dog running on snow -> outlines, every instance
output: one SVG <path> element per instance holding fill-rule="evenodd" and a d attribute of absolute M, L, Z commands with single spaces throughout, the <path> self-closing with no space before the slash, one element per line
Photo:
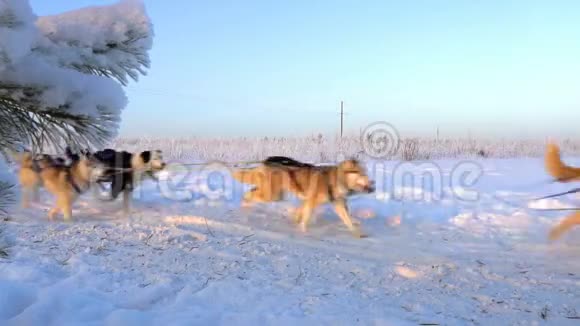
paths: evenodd
<path fill-rule="evenodd" d="M 355 237 L 367 237 L 353 222 L 348 211 L 347 202 L 347 196 L 356 193 L 371 193 L 375 191 L 374 183 L 367 175 L 364 168 L 360 162 L 354 159 L 345 160 L 336 165 L 330 166 L 317 166 L 297 161 L 287 157 L 279 156 L 271 156 L 264 160 L 256 167 L 248 169 L 239 169 L 232 171 L 233 178 L 242 183 L 254 185 L 254 187 L 243 195 L 244 205 L 259 202 L 272 202 L 282 200 L 287 193 L 292 193 L 303 201 L 301 207 L 297 210 L 294 221 L 301 226 L 301 231 L 305 232 L 314 208 L 325 203 L 332 203 L 336 213 Z"/>
<path fill-rule="evenodd" d="M 68 159 L 60 158 L 56 158 L 46 154 L 33 155 L 31 152 L 18 153 L 14 155 L 17 159 L 20 166 L 18 177 L 22 192 L 22 206 L 25 208 L 29 206 L 30 196 L 36 201 L 38 200 L 38 191 L 40 187 L 44 188 L 55 197 L 55 205 L 49 211 L 48 216 L 49 220 L 53 220 L 56 214 L 61 212 L 66 222 L 72 218 L 72 208 L 73 204 L 79 196 L 89 190 L 94 179 L 100 177 L 103 172 L 103 165 L 99 162 L 88 152 L 83 152 L 80 154 L 74 154 L 67 148 L 66 154 Z"/>
<path fill-rule="evenodd" d="M 104 173 L 95 181 L 101 184 L 104 183 L 111 183 L 111 189 L 110 200 L 116 199 L 120 193 L 123 193 L 123 207 L 124 213 L 128 213 L 131 194 L 142 177 L 146 176 L 153 179 L 157 179 L 154 174 L 166 168 L 166 164 L 163 158 L 163 154 L 161 150 L 149 150 L 138 153 L 132 153 L 125 151 L 118 151 L 108 148 L 103 150 L 95 152 L 94 157 L 106 167 Z"/>
<path fill-rule="evenodd" d="M 43 182 L 41 174 L 42 167 L 59 167 L 61 168 L 70 167 L 81 158 L 79 154 L 73 153 L 69 147 L 65 148 L 65 157 L 41 153 L 42 154 L 34 154 L 30 151 L 16 152 L 11 152 L 12 156 L 19 166 L 18 175 L 18 179 L 21 189 L 21 208 L 28 208 L 31 201 L 35 202 L 39 202 L 39 189 L 43 186 Z M 82 155 L 86 156 L 88 152 L 82 152 Z"/>

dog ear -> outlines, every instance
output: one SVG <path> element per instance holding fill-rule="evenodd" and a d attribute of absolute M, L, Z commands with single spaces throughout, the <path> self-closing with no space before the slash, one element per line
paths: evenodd
<path fill-rule="evenodd" d="M 80 157 L 78 158 L 82 157 L 86 159 L 91 159 L 93 156 L 91 152 L 87 149 L 81 149 L 80 151 L 80 155 L 75 155 L 75 158 Z"/>
<path fill-rule="evenodd" d="M 140 154 L 141 158 L 145 164 L 149 163 L 151 159 L 151 151 L 145 151 Z"/>
<path fill-rule="evenodd" d="M 86 149 L 82 149 L 80 152 L 83 156 L 87 157 L 91 156 L 91 153 L 89 149 L 87 147 Z"/>

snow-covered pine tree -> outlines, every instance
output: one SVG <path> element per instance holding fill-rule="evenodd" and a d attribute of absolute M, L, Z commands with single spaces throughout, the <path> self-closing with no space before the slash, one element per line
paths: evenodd
<path fill-rule="evenodd" d="M 57 15 L 39 17 L 34 14 L 28 0 L 0 0 L 0 150 L 6 159 L 7 152 L 24 148 L 41 151 L 47 148 L 61 149 L 65 143 L 83 147 L 100 146 L 116 135 L 122 109 L 126 106 L 127 100 L 122 87 L 128 84 L 129 79 L 138 80 L 139 75 L 144 75 L 150 63 L 148 53 L 152 46 L 153 29 L 143 3 L 138 0 L 122 0 L 114 5 L 89 7 Z M 0 188 L 0 211 L 10 203 L 13 179 L 1 157 L 0 160 Z"/>

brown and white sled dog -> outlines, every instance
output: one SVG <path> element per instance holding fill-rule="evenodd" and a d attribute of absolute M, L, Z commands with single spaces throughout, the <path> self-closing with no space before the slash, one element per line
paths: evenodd
<path fill-rule="evenodd" d="M 37 195 L 38 190 L 41 186 L 55 197 L 55 204 L 48 214 L 48 219 L 53 220 L 56 214 L 62 212 L 64 219 L 68 221 L 72 218 L 72 205 L 80 195 L 86 192 L 90 187 L 92 182 L 102 174 L 104 170 L 102 163 L 98 162 L 88 153 L 82 153 L 68 165 L 64 164 L 60 160 L 56 160 L 47 155 L 41 155 L 36 157 L 29 153 L 24 153 L 20 154 L 20 163 L 19 180 L 23 193 L 23 200 L 22 204 L 26 207 L 31 194 Z"/>
<path fill-rule="evenodd" d="M 12 157 L 15 159 L 19 166 L 18 179 L 21 189 L 21 206 L 24 208 L 29 208 L 31 201 L 38 202 L 39 198 L 39 189 L 43 184 L 40 172 L 41 170 L 40 166 L 63 166 L 70 165 L 79 158 L 79 154 L 73 154 L 69 147 L 66 148 L 65 158 L 54 156 L 47 154 L 34 154 L 28 151 L 20 152 L 12 152 Z"/>
<path fill-rule="evenodd" d="M 347 196 L 356 193 L 371 193 L 375 191 L 374 184 L 367 175 L 363 166 L 356 160 L 352 159 L 346 160 L 334 166 L 316 166 L 296 161 L 286 157 L 276 156 L 268 158 L 255 168 L 234 170 L 232 174 L 233 178 L 242 183 L 254 185 L 254 187 L 243 195 L 244 204 L 279 201 L 283 199 L 285 194 L 292 193 L 303 202 L 295 216 L 295 223 L 299 224 L 304 233 L 313 212 L 316 207 L 325 203 L 333 204 L 335 211 L 355 237 L 365 237 L 358 226 L 355 226 L 348 211 L 347 202 Z"/>
<path fill-rule="evenodd" d="M 549 143 L 546 150 L 545 157 L 545 166 L 547 173 L 559 182 L 580 182 L 580 167 L 574 167 L 566 165 L 561 159 L 559 147 L 555 144 Z M 552 228 L 549 234 L 550 240 L 556 240 L 575 226 L 580 224 L 580 211 L 572 214 L 563 219 L 559 224 Z"/>

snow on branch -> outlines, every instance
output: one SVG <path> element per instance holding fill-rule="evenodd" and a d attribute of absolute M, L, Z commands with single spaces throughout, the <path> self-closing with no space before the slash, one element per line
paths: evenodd
<path fill-rule="evenodd" d="M 45 107 L 39 100 L 44 94 L 42 89 L 5 84 L 0 86 L 0 127 L 0 149 L 17 149 L 20 144 L 28 144 L 34 149 L 38 149 L 54 147 L 62 147 L 68 144 L 76 144 L 85 147 L 104 144 L 105 140 L 112 138 L 118 126 L 118 115 L 113 113 L 107 108 L 97 105 L 91 114 L 71 114 L 69 104 L 52 107 Z M 19 94 L 16 101 L 14 94 Z"/>
<path fill-rule="evenodd" d="M 25 58 L 8 70 L 4 71 L 0 78 L 0 94 L 4 93 L 11 96 L 14 100 L 29 104 L 31 100 L 31 95 L 13 89 L 10 85 L 19 85 L 37 90 L 34 94 L 34 102 L 38 109 L 46 109 L 58 107 L 66 107 L 71 114 L 79 114 L 94 116 L 97 107 L 101 106 L 111 108 L 111 110 L 118 111 L 126 105 L 126 98 L 119 84 L 105 77 L 85 74 L 72 69 L 68 69 L 52 65 L 34 55 Z"/>
<path fill-rule="evenodd" d="M 37 50 L 55 57 L 60 65 L 72 67 L 83 72 L 102 75 L 115 78 L 125 86 L 128 82 L 128 77 L 137 81 L 140 74 L 146 75 L 145 69 L 150 67 L 150 61 L 148 53 L 152 46 L 153 36 L 153 29 L 142 2 L 135 0 L 123 0 L 114 5 L 89 7 L 53 16 L 41 17 L 35 22 L 44 38 Z"/>
<path fill-rule="evenodd" d="M 151 48 L 153 35 L 152 26 L 142 3 L 136 0 L 122 0 L 115 4 L 107 6 L 90 7 L 52 16 L 37 18 L 27 0 L 0 0 L 0 112 L 0 119 L 4 129 L 3 135 L 15 135 L 24 142 L 30 141 L 34 144 L 71 138 L 78 138 L 97 144 L 116 135 L 121 110 L 127 105 L 127 99 L 120 84 L 126 84 L 129 77 L 135 80 L 150 66 L 148 52 Z M 4 138 L 3 146 L 13 143 L 13 139 Z M 11 118 L 19 124 L 5 125 Z"/>
<path fill-rule="evenodd" d="M 33 13 L 27 1 L 9 0 L 0 0 L 0 73 L 14 63 L 29 53 L 36 38 L 36 28 L 32 25 L 36 17 Z"/>

